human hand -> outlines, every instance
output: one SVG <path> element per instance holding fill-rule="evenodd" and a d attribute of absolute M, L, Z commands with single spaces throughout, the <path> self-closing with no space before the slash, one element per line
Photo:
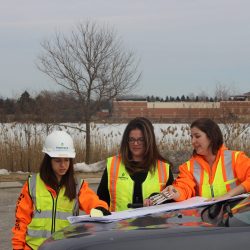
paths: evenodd
<path fill-rule="evenodd" d="M 175 199 L 177 199 L 180 195 L 178 191 L 173 187 L 175 186 L 169 185 L 163 191 L 156 195 L 152 196 L 149 198 L 153 204 L 154 205 L 162 204 L 164 202 L 168 200 Z"/>
<path fill-rule="evenodd" d="M 161 193 L 167 197 L 167 199 L 174 199 L 174 200 L 179 198 L 180 195 L 178 190 L 176 189 L 175 188 L 173 185 L 170 185 L 166 187 Z"/>
<path fill-rule="evenodd" d="M 95 207 L 97 208 L 92 208 L 90 212 L 90 217 L 100 217 L 104 216 L 111 215 L 110 211 L 109 211 L 103 207 Z"/>
<path fill-rule="evenodd" d="M 98 210 L 99 209 L 92 208 L 90 212 L 90 217 L 103 217 L 104 216 L 102 211 Z"/>
<path fill-rule="evenodd" d="M 143 203 L 144 208 L 146 206 L 150 206 L 154 205 L 152 199 L 148 198 L 144 200 Z"/>

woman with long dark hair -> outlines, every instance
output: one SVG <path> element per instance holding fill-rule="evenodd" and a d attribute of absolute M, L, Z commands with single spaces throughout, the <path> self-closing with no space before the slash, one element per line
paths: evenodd
<path fill-rule="evenodd" d="M 171 171 L 169 162 L 161 156 L 157 147 L 156 142 L 153 125 L 147 118 L 139 117 L 130 121 L 126 127 L 121 142 L 119 154 L 111 157 L 107 159 L 107 166 L 104 172 L 97 191 L 99 198 L 109 203 L 110 211 L 120 211 L 128 209 L 131 206 L 139 206 L 146 205 L 148 198 L 153 194 L 158 193 L 173 182 L 173 176 Z"/>
<path fill-rule="evenodd" d="M 14 234 L 12 240 L 13 249 L 37 249 L 46 238 L 50 237 L 52 233 L 61 229 L 69 225 L 67 217 L 73 215 L 78 215 L 80 209 L 84 211 L 88 214 L 97 209 L 101 213 L 105 215 L 109 213 L 107 204 L 103 201 L 99 199 L 95 192 L 88 187 L 88 183 L 82 180 L 76 180 L 74 176 L 73 161 L 75 157 L 75 151 L 72 138 L 65 131 L 55 131 L 47 136 L 44 144 L 43 151 L 45 154 L 41 164 L 39 173 L 32 175 L 24 185 L 17 201 L 16 212 L 16 220 L 15 225 L 12 230 Z"/>

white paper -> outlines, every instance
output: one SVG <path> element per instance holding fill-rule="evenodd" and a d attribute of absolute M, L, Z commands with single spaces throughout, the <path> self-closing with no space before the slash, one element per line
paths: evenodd
<path fill-rule="evenodd" d="M 146 215 L 151 214 L 182 209 L 204 206 L 220 202 L 222 201 L 205 201 L 208 199 L 201 197 L 197 196 L 181 202 L 175 202 L 159 205 L 152 206 L 133 209 L 126 210 L 119 212 L 112 212 L 112 214 L 107 216 L 99 217 L 91 217 L 88 215 L 75 216 L 71 216 L 67 218 L 71 224 L 79 222 L 104 222 L 106 223 L 125 219 L 138 217 Z M 236 199 L 242 197 L 247 197 L 250 195 L 248 194 L 243 194 L 241 195 L 235 196 L 224 200 L 229 200 Z"/>

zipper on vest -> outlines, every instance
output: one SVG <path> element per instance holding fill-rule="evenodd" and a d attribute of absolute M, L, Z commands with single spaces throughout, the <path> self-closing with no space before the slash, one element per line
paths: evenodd
<path fill-rule="evenodd" d="M 52 207 L 52 216 L 51 231 L 51 235 L 54 231 L 54 222 L 55 218 L 53 217 L 55 217 L 54 212 L 54 199 L 52 194 L 50 193 L 51 194 L 52 202 L 53 202 Z"/>
<path fill-rule="evenodd" d="M 54 204 L 53 209 L 53 234 L 55 232 L 56 218 L 57 207 L 57 203 L 59 192 L 58 193 L 56 197 L 55 201 L 56 202 L 52 204 Z"/>
<path fill-rule="evenodd" d="M 56 193 L 57 193 L 56 197 L 55 199 L 52 195 L 53 204 L 52 215 L 52 228 L 51 233 L 54 233 L 55 232 L 56 220 L 57 204 L 57 202 L 60 190 L 60 185 L 59 185 Z"/>
<path fill-rule="evenodd" d="M 214 194 L 213 185 L 210 185 L 211 195 L 211 197 L 214 197 Z"/>
<path fill-rule="evenodd" d="M 52 194 L 51 195 L 53 204 L 52 207 L 52 221 L 51 230 L 51 234 L 55 232 L 55 226 L 56 212 L 56 206 L 55 201 L 56 203 L 58 195 L 55 200 Z"/>

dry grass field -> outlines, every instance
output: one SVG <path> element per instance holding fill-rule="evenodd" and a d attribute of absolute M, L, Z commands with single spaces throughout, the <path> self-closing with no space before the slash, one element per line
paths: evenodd
<path fill-rule="evenodd" d="M 21 181 L 27 179 L 27 174 L 16 174 L 17 171 L 28 172 L 38 172 L 43 155 L 41 151 L 46 128 L 40 124 L 0 124 L 0 169 L 5 169 L 12 173 L 8 176 L 0 176 L 0 181 L 8 180 L 12 179 Z M 173 172 L 178 173 L 178 166 L 190 158 L 192 151 L 190 140 L 190 130 L 188 124 L 154 124 L 158 147 L 163 157 L 173 163 Z M 91 128 L 91 142 L 90 163 L 95 163 L 103 160 L 110 156 L 118 153 L 121 137 L 125 124 L 115 125 L 110 125 L 94 124 Z M 223 133 L 225 144 L 229 149 L 244 151 L 250 157 L 250 145 L 249 140 L 250 128 L 250 124 L 230 123 L 221 124 L 221 128 Z M 75 162 L 80 163 L 85 161 L 85 133 L 73 130 L 71 130 L 76 150 L 76 157 Z M 49 129 L 59 129 L 59 125 Z M 66 129 L 65 124 L 62 128 Z"/>
<path fill-rule="evenodd" d="M 0 182 L 9 182 L 16 181 L 23 182 L 27 180 L 29 174 L 27 173 L 21 173 L 23 174 L 17 173 L 11 173 L 7 175 L 0 175 Z M 77 177 L 78 176 L 80 176 L 84 179 L 93 178 L 101 178 L 102 174 L 102 172 L 98 172 L 92 173 L 89 172 L 85 173 L 80 172 L 76 172 Z"/>

